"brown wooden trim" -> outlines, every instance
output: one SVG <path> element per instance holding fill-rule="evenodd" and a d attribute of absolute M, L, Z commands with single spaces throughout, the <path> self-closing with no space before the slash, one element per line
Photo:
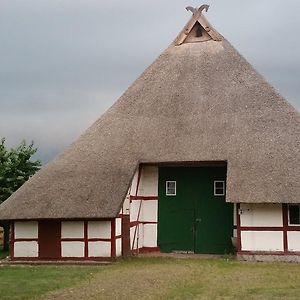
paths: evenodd
<path fill-rule="evenodd" d="M 134 227 L 139 225 L 141 223 L 138 221 L 133 221 L 131 222 L 130 223 L 130 227 Z"/>
<path fill-rule="evenodd" d="M 298 226 L 291 226 L 287 225 L 289 226 L 278 227 L 280 226 L 269 227 L 261 226 L 246 226 L 240 227 L 240 230 L 243 231 L 276 231 L 276 232 L 280 231 L 287 232 L 296 231 L 300 231 L 300 227 Z"/>
<path fill-rule="evenodd" d="M 130 247 L 130 215 L 124 215 L 122 219 L 121 231 L 122 233 L 122 256 L 128 256 L 131 254 Z"/>
<path fill-rule="evenodd" d="M 84 257 L 87 258 L 88 258 L 89 254 L 88 256 L 88 222 L 86 219 L 84 222 Z"/>
<path fill-rule="evenodd" d="M 256 226 L 241 226 L 240 229 L 240 231 L 283 231 L 283 227 L 273 227 L 269 226 L 271 227 L 263 226 L 260 227 Z"/>
<path fill-rule="evenodd" d="M 18 239 L 14 239 L 14 242 L 19 242 L 34 241 L 38 241 L 38 238 L 16 238 Z"/>
<path fill-rule="evenodd" d="M 287 233 L 288 232 L 295 231 L 300 231 L 300 227 L 298 226 L 292 226 L 288 225 L 286 228 Z"/>
<path fill-rule="evenodd" d="M 245 254 L 248 255 L 280 255 L 284 256 L 285 255 L 289 255 L 300 256 L 300 252 L 299 251 L 295 252 L 289 251 L 240 251 L 236 254 L 241 255 Z"/>
<path fill-rule="evenodd" d="M 63 241 L 68 242 L 73 242 L 71 241 L 75 242 L 77 241 L 80 242 L 85 242 L 85 238 L 84 237 L 82 238 L 61 238 L 61 242 L 65 242 Z"/>
<path fill-rule="evenodd" d="M 129 214 L 120 214 L 115 218 L 121 218 L 121 219 L 127 216 L 129 216 Z"/>
<path fill-rule="evenodd" d="M 13 221 L 17 222 L 21 222 L 36 221 L 58 221 L 62 222 L 75 221 L 86 221 L 84 220 L 91 221 L 111 221 L 112 218 L 111 217 L 103 218 L 92 217 L 90 218 L 86 217 L 88 218 L 43 218 L 25 219 L 17 219 Z"/>
<path fill-rule="evenodd" d="M 111 219 L 111 257 L 115 258 L 116 256 L 116 223 L 114 218 L 112 221 Z"/>
<path fill-rule="evenodd" d="M 158 247 L 141 247 L 143 248 L 139 248 L 139 253 L 147 253 L 156 252 L 160 252 L 160 248 Z"/>
<path fill-rule="evenodd" d="M 93 242 L 100 241 L 107 242 L 111 242 L 112 239 L 110 238 L 86 238 L 88 239 L 82 238 L 64 238 L 60 240 L 63 242 L 70 242 L 74 241 L 85 242 L 85 240 L 88 242 Z M 117 238 L 121 238 L 122 236 L 120 235 L 118 236 L 115 237 Z"/>
<path fill-rule="evenodd" d="M 105 242 L 111 242 L 111 239 L 109 238 L 89 238 L 88 240 L 87 238 L 88 242 L 91 242 L 102 241 Z"/>
<path fill-rule="evenodd" d="M 151 224 L 158 224 L 158 222 L 152 221 L 141 221 L 140 223 L 144 225 Z"/>
<path fill-rule="evenodd" d="M 178 162 L 172 161 L 168 161 L 170 162 L 144 162 L 140 163 L 140 166 L 145 166 L 143 165 L 150 166 L 157 166 L 170 167 L 175 166 L 173 167 L 182 166 L 186 166 L 193 167 L 193 166 L 197 167 L 201 166 L 206 167 L 227 166 L 227 161 L 182 161 Z"/>
<path fill-rule="evenodd" d="M 158 196 L 138 196 L 140 195 L 132 196 L 131 194 L 130 198 L 131 202 L 133 200 L 149 200 L 147 201 L 152 200 L 158 200 Z"/>
<path fill-rule="evenodd" d="M 289 229 L 288 222 L 288 208 L 287 204 L 282 204 L 282 209 L 283 227 L 283 242 L 284 252 L 288 252 L 288 245 L 287 230 Z"/>
<path fill-rule="evenodd" d="M 88 261 L 113 261 L 116 259 L 112 257 L 87 257 L 89 258 L 81 257 L 65 257 L 55 258 L 43 259 L 36 257 L 16 257 L 13 259 L 11 259 L 11 261 L 22 262 L 22 261 L 27 262 L 41 262 L 41 263 L 49 261 L 59 261 L 57 262 L 64 261 Z"/>
<path fill-rule="evenodd" d="M 241 228 L 240 211 L 240 203 L 237 203 L 236 206 L 236 218 L 237 226 L 236 224 L 237 228 L 237 252 L 240 252 L 241 250 L 241 231 L 240 227 Z"/>
<path fill-rule="evenodd" d="M 141 224 L 145 225 L 150 224 L 158 224 L 158 222 L 150 221 L 133 221 L 131 222 L 130 223 L 130 227 L 134 227 L 139 225 Z"/>

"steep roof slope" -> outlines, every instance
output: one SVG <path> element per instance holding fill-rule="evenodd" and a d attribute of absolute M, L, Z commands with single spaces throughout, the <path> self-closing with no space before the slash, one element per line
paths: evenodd
<path fill-rule="evenodd" d="M 104 218 L 115 217 L 119 211 L 137 166 L 142 162 L 185 162 L 208 161 L 227 161 L 228 166 L 226 199 L 231 202 L 266 203 L 300 203 L 299 173 L 300 117 L 298 112 L 264 80 L 240 54 L 224 39 L 211 39 L 200 42 L 171 44 L 157 59 L 129 88 L 114 105 L 73 144 L 55 159 L 41 170 L 0 206 L 0 219 L 81 218 Z"/>

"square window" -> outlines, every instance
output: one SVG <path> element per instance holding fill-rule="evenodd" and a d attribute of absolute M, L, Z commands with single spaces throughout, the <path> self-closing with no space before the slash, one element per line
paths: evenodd
<path fill-rule="evenodd" d="M 225 181 L 214 181 L 214 196 L 224 196 L 225 194 Z"/>
<path fill-rule="evenodd" d="M 288 212 L 289 210 L 289 224 L 292 225 L 300 225 L 300 205 L 295 204 L 287 206 L 289 207 Z"/>
<path fill-rule="evenodd" d="M 166 181 L 166 195 L 169 196 L 175 196 L 176 194 L 176 181 Z"/>

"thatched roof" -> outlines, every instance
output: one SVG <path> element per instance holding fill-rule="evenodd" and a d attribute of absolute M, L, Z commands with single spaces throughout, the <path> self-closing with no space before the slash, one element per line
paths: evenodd
<path fill-rule="evenodd" d="M 80 218 L 107 218 L 114 217 L 118 214 L 134 173 L 139 163 L 219 161 L 227 161 L 228 168 L 226 200 L 232 202 L 263 203 L 300 203 L 299 173 L 299 145 L 300 119 L 299 114 L 224 38 L 206 38 L 211 28 L 206 28 L 203 41 L 195 41 L 189 34 L 197 30 L 195 23 L 182 43 L 182 33 L 129 88 L 113 106 L 104 114 L 76 141 L 53 161 L 43 168 L 7 200 L 0 207 L 0 219 Z"/>

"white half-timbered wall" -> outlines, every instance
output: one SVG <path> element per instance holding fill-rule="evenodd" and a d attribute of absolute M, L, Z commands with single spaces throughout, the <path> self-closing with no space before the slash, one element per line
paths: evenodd
<path fill-rule="evenodd" d="M 61 221 L 61 227 L 60 244 L 61 254 L 60 258 L 66 259 L 71 258 L 85 259 L 88 258 L 105 258 L 122 255 L 121 222 L 121 218 L 119 217 L 114 220 L 102 221 Z M 39 258 L 39 252 L 38 221 L 21 221 L 19 222 L 14 222 L 13 227 L 13 258 Z M 112 225 L 114 221 L 114 226 Z"/>
<path fill-rule="evenodd" d="M 300 251 L 300 227 L 288 225 L 288 206 L 285 204 L 247 204 L 241 203 L 238 213 L 238 217 L 240 220 L 239 232 L 240 236 L 240 247 L 239 251 L 242 253 L 260 253 L 258 252 L 277 254 L 275 253 L 286 254 L 292 254 Z"/>
<path fill-rule="evenodd" d="M 131 187 L 129 190 L 129 195 L 130 203 L 129 207 L 130 217 L 130 244 L 131 250 L 146 249 L 153 249 L 157 248 L 157 226 L 158 204 L 158 166 L 141 166 L 134 176 Z M 123 211 L 125 210 L 123 206 Z"/>
<path fill-rule="evenodd" d="M 14 256 L 17 257 L 27 257 L 29 258 L 38 257 L 38 222 L 34 221 L 28 221 L 26 222 L 15 222 L 14 225 L 15 230 L 14 231 L 14 235 L 16 240 L 14 243 Z"/>

